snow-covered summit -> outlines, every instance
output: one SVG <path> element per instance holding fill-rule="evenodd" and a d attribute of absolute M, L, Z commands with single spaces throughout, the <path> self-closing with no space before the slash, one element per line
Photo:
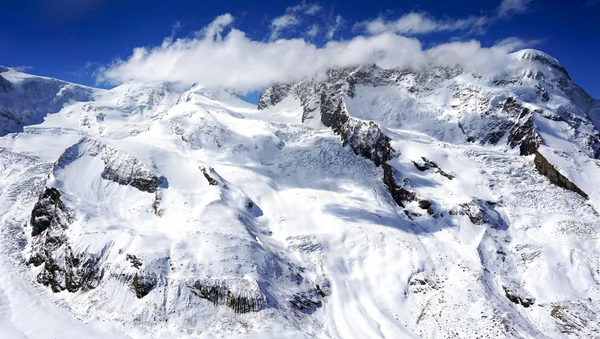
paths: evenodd
<path fill-rule="evenodd" d="M 539 61 L 547 63 L 554 65 L 560 66 L 559 61 L 553 57 L 541 51 L 533 49 L 525 49 L 512 53 L 512 54 L 516 59 L 521 60 Z"/>

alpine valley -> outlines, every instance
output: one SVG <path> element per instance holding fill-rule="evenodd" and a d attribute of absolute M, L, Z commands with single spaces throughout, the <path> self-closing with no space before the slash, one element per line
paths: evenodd
<path fill-rule="evenodd" d="M 179 338 L 183 337 L 276 338 L 600 338 L 600 103 L 575 84 L 557 60 L 535 49 L 512 53 L 513 64 L 499 72 L 474 73 L 457 66 L 385 69 L 372 65 L 333 69 L 295 83 L 277 83 L 262 93 L 258 106 L 244 102 L 231 90 L 195 85 L 182 91 L 173 84 L 126 83 L 110 90 L 97 89 L 0 67 L 0 338 Z"/>

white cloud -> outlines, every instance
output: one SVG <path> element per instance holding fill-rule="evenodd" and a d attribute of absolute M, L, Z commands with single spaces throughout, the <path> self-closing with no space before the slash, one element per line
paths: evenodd
<path fill-rule="evenodd" d="M 286 28 L 300 24 L 300 20 L 293 15 L 289 14 L 286 14 L 281 16 L 274 19 L 271 23 L 271 40 L 278 38 L 281 31 Z"/>
<path fill-rule="evenodd" d="M 289 7 L 286 9 L 286 13 L 302 13 L 306 15 L 314 15 L 320 12 L 322 8 L 319 4 L 315 3 L 306 3 L 304 0 L 303 2 L 297 5 Z"/>
<path fill-rule="evenodd" d="M 516 37 L 509 37 L 496 42 L 495 45 L 497 47 L 502 48 L 509 52 L 520 50 L 524 48 L 531 48 L 543 42 L 543 40 L 524 40 L 520 38 Z"/>
<path fill-rule="evenodd" d="M 315 37 L 319 32 L 319 26 L 317 24 L 313 24 L 309 30 L 307 31 L 307 35 L 310 37 Z"/>
<path fill-rule="evenodd" d="M 322 7 L 317 4 L 311 4 L 304 12 L 305 14 L 310 15 L 314 15 L 321 11 Z"/>
<path fill-rule="evenodd" d="M 447 31 L 454 31 L 477 30 L 488 24 L 490 20 L 488 17 L 474 16 L 463 19 L 453 19 L 437 20 L 424 13 L 419 13 L 411 12 L 392 22 L 386 21 L 381 17 L 372 21 L 364 22 L 357 25 L 357 28 L 364 27 L 369 34 L 376 34 L 384 32 L 393 32 L 408 35 L 415 35 Z"/>
<path fill-rule="evenodd" d="M 430 49 L 423 49 L 419 40 L 387 32 L 365 37 L 359 36 L 343 41 L 330 41 L 323 46 L 318 46 L 301 39 L 283 39 L 265 42 L 250 39 L 240 30 L 233 28 L 222 38 L 223 31 L 234 21 L 228 13 L 219 17 L 193 38 L 177 39 L 165 39 L 160 46 L 136 48 L 128 59 L 116 61 L 99 72 L 98 80 L 116 84 L 129 81 L 138 81 L 148 83 L 170 82 L 185 85 L 200 83 L 204 85 L 232 88 L 244 92 L 266 87 L 277 81 L 293 81 L 318 74 L 323 69 L 375 63 L 383 67 L 423 67 L 433 64 L 459 64 L 471 71 L 497 69 L 503 69 L 513 59 L 508 56 L 507 44 L 484 48 L 476 41 L 442 44 Z"/>
<path fill-rule="evenodd" d="M 315 15 L 321 11 L 322 7 L 315 3 L 308 3 L 304 2 L 294 6 L 287 7 L 284 15 L 278 17 L 272 20 L 270 27 L 271 29 L 271 33 L 270 40 L 274 40 L 280 37 L 281 32 L 292 27 L 297 26 L 303 22 L 302 18 Z"/>
<path fill-rule="evenodd" d="M 334 20 L 333 23 L 329 25 L 327 35 L 327 39 L 329 40 L 333 39 L 333 38 L 340 28 L 344 25 L 344 21 L 342 17 L 343 16 L 337 15 Z"/>
<path fill-rule="evenodd" d="M 196 34 L 198 37 L 203 38 L 214 39 L 221 40 L 222 38 L 221 34 L 225 28 L 225 27 L 229 26 L 233 23 L 234 19 L 232 15 L 227 13 L 217 17 L 215 20 Z"/>
<path fill-rule="evenodd" d="M 503 0 L 500 5 L 498 9 L 498 13 L 499 17 L 504 18 L 509 17 L 516 14 L 520 14 L 524 13 L 528 11 L 528 5 L 534 0 Z"/>

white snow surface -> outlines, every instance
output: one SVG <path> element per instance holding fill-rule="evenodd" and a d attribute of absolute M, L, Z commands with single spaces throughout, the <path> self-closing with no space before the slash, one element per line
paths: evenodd
<path fill-rule="evenodd" d="M 464 338 L 599 338 L 600 326 L 600 161 L 592 158 L 579 136 L 561 122 L 536 116 L 538 131 L 544 143 L 539 150 L 561 173 L 588 194 L 590 199 L 556 186 L 535 170 L 533 156 L 522 156 L 508 146 L 469 143 L 457 122 L 466 116 L 477 126 L 478 100 L 460 100 L 445 83 L 424 94 L 414 94 L 402 86 L 357 86 L 355 96 L 345 100 L 350 116 L 378 123 L 398 154 L 390 162 L 398 183 L 433 204 L 431 216 L 415 201 L 402 208 L 396 204 L 382 180 L 384 170 L 341 144 L 340 137 L 316 120 L 302 124 L 300 100 L 288 96 L 279 104 L 260 111 L 225 90 L 196 86 L 182 93 L 170 85 L 151 86 L 131 83 L 109 90 L 95 89 L 8 70 L 0 74 L 14 85 L 13 93 L 0 95 L 0 107 L 22 113 L 23 127 L 0 120 L 0 338 Z M 36 281 L 41 268 L 28 263 L 34 241 L 30 220 L 33 207 L 45 188 L 55 187 L 74 215 L 64 233 L 75 256 L 97 256 L 103 275 L 97 286 L 88 290 L 54 292 Z M 453 81 L 493 101 L 513 94 L 528 108 L 590 117 L 598 127 L 599 103 L 589 107 L 551 91 L 549 102 L 538 101 L 531 79 L 503 87 L 488 86 L 480 79 L 464 74 Z M 200 297 L 193 286 L 197 283 L 225 285 L 230 294 L 263 299 L 265 307 L 245 314 Z M 103 178 L 106 165 L 166 178 L 153 193 Z M 140 299 L 132 287 L 133 276 L 151 276 L 157 284 Z M 558 61 L 536 50 L 518 53 L 526 73 L 535 54 L 558 66 Z M 412 162 L 422 163 L 423 157 L 436 163 L 452 180 L 433 169 L 420 172 Z M 301 311 L 291 303 L 299 295 L 316 303 Z M 510 301 L 506 294 L 533 301 L 530 307 Z M 466 211 L 484 213 L 484 223 L 473 222 Z M 143 265 L 134 267 L 127 255 L 135 255 Z M 593 133 L 595 126 L 582 126 L 581 133 Z M 34 96 L 30 87 L 46 88 Z M 78 94 L 63 100 L 65 91 Z M 30 101 L 39 102 L 34 113 Z"/>

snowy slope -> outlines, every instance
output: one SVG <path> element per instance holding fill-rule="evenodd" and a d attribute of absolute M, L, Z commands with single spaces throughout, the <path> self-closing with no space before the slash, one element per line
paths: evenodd
<path fill-rule="evenodd" d="M 0 73 L 2 115 L 0 145 L 0 261 L 0 336 L 13 338 L 152 337 L 429 338 L 587 338 L 599 336 L 600 260 L 599 242 L 600 218 L 598 103 L 572 82 L 557 60 L 538 51 L 528 50 L 514 54 L 518 66 L 501 74 L 468 74 L 457 68 L 405 69 L 386 70 L 371 66 L 329 71 L 327 77 L 274 86 L 263 93 L 258 109 L 225 90 L 195 86 L 183 92 L 168 84 L 153 86 L 129 83 L 110 90 L 94 89 L 8 70 Z M 35 327 L 27 320 L 33 314 L 37 319 Z"/>

